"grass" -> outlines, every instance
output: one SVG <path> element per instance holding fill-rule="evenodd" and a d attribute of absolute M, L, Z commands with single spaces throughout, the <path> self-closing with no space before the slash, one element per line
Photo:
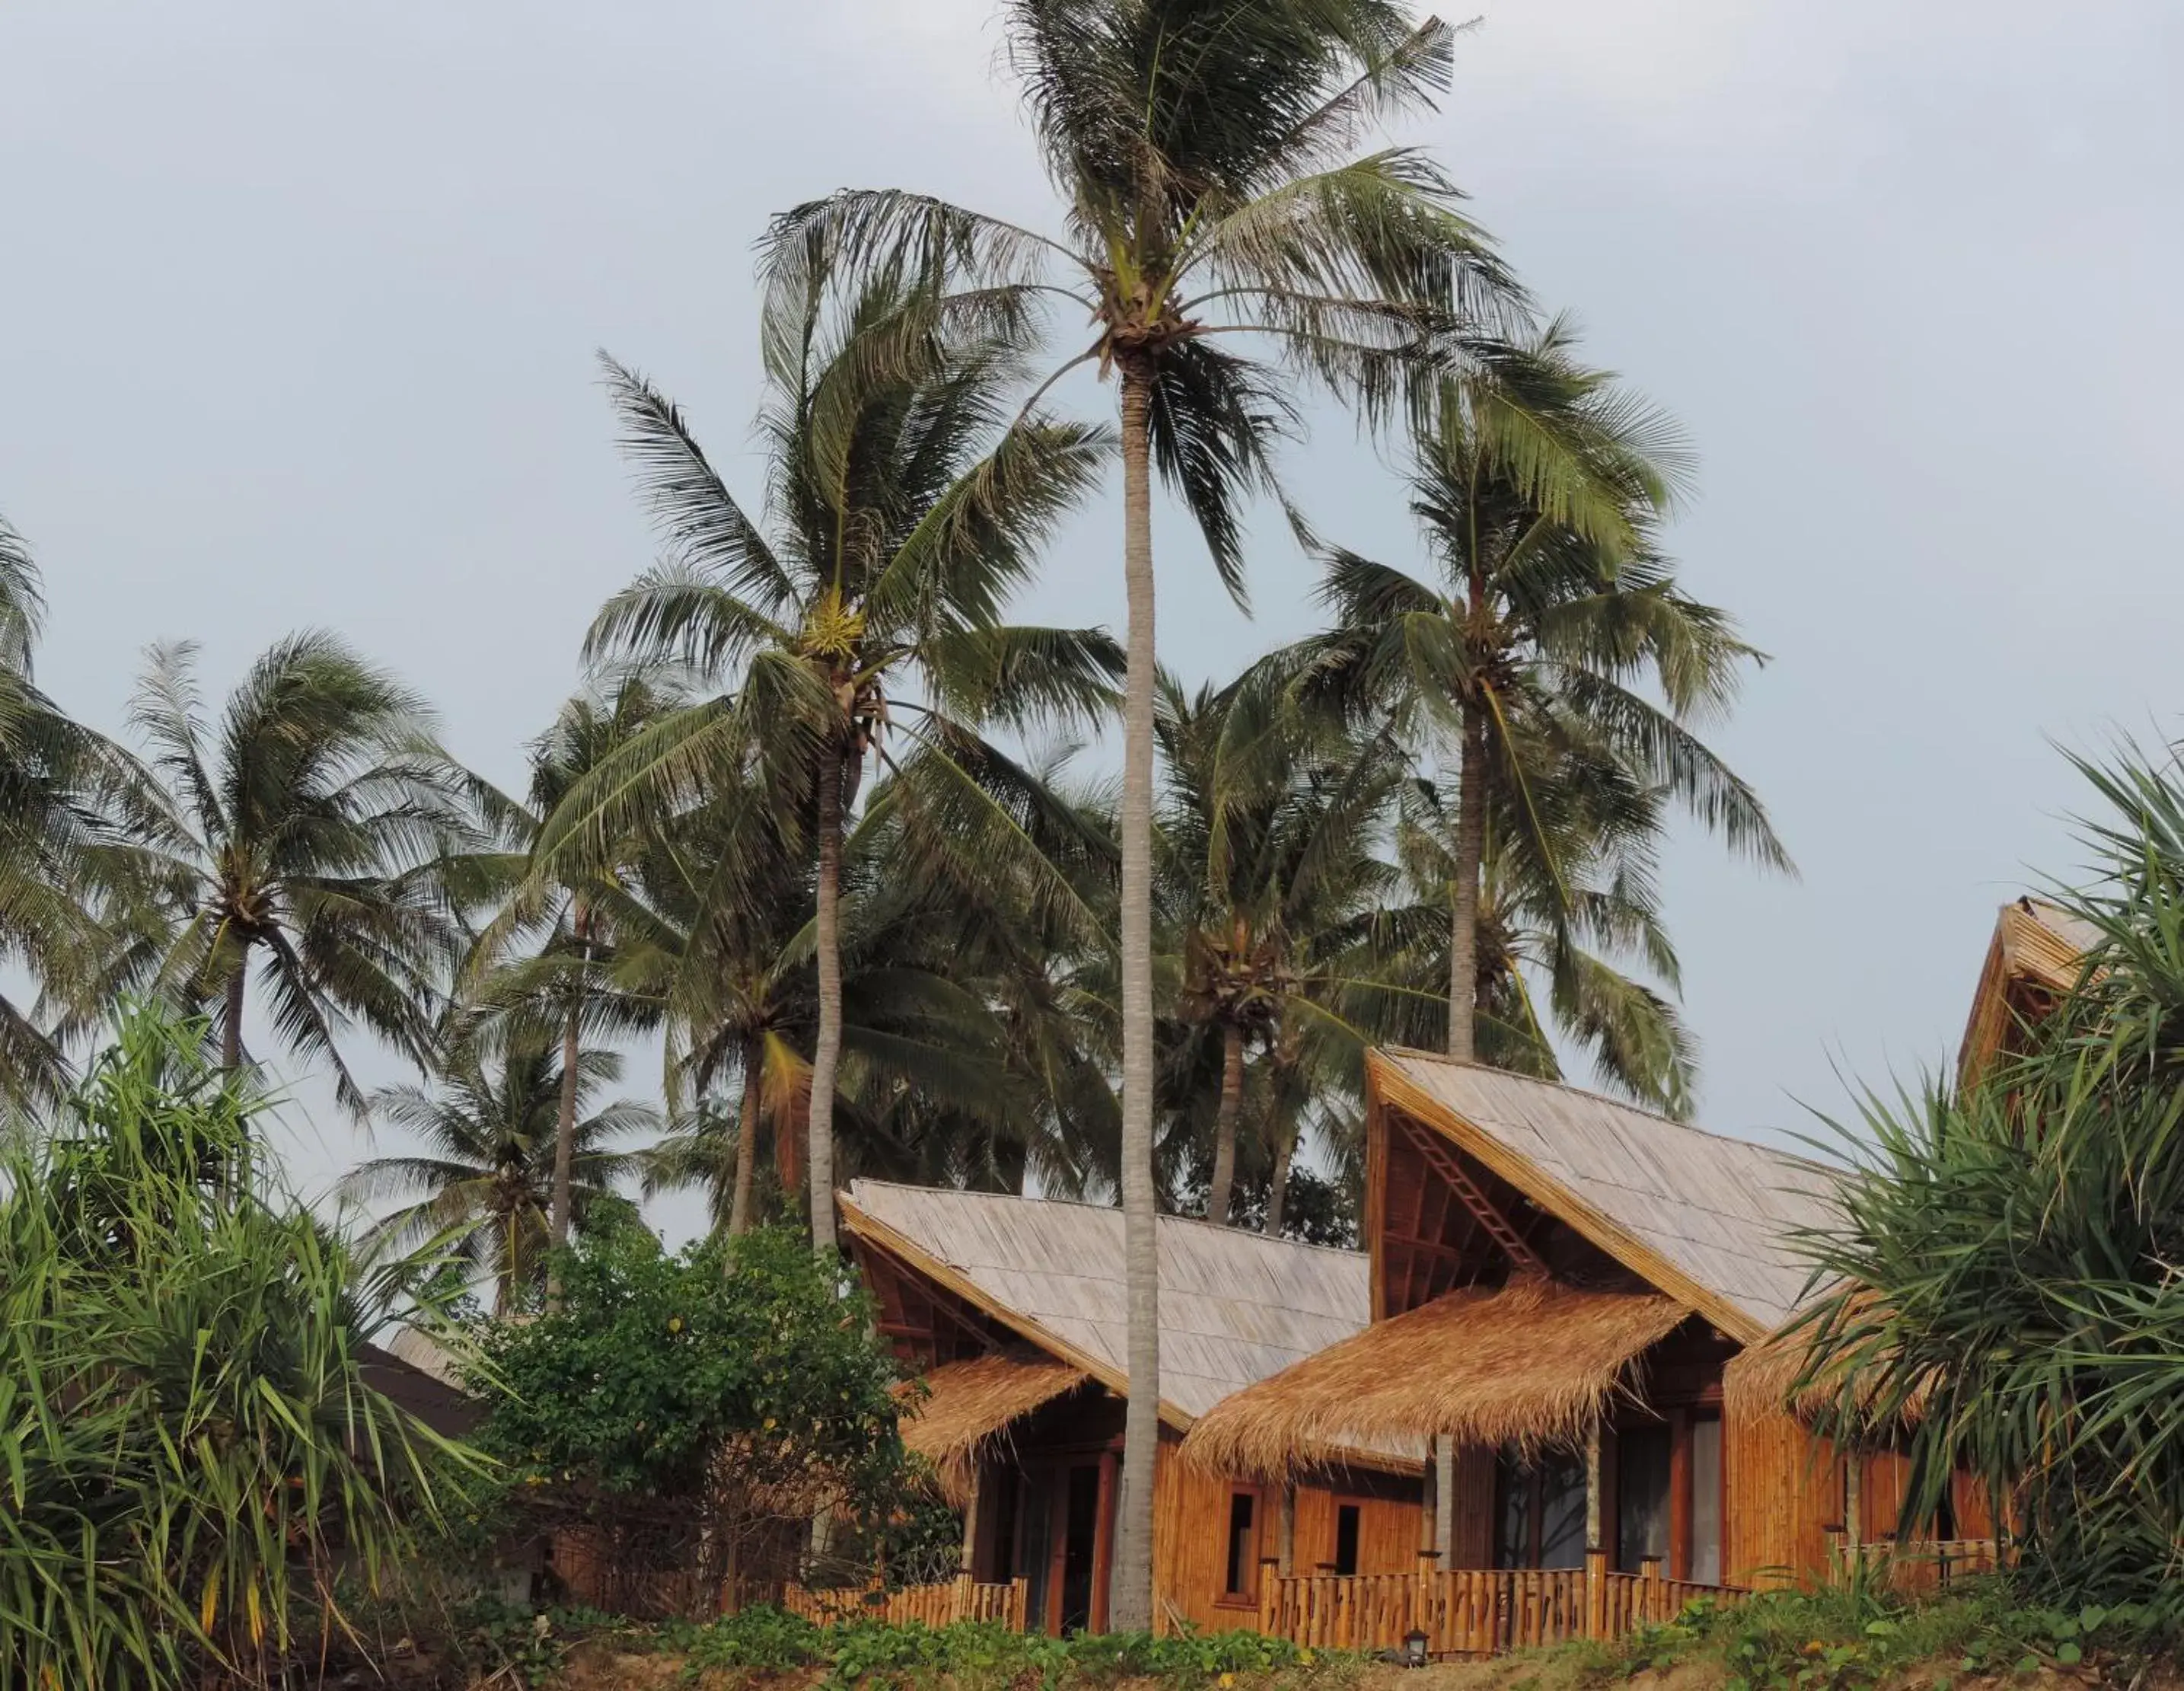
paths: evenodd
<path fill-rule="evenodd" d="M 1318 1652 L 1249 1632 L 1108 1635 L 1056 1639 L 972 1621 L 939 1628 L 859 1621 L 825 1628 L 772 1607 L 758 1606 L 708 1624 L 639 1625 L 582 1610 L 473 1610 L 465 1630 L 465 1666 L 502 1683 L 546 1688 L 558 1681 L 573 1646 L 596 1640 L 620 1655 L 659 1657 L 660 1674 L 644 1683 L 794 1687 L 800 1691 L 1101 1691 L 1126 1683 L 1185 1691 L 1400 1691 L 1411 1675 L 1351 1654 Z M 2147 1657 L 2147 1616 L 2134 1609 L 2061 1610 L 2025 1605 L 2002 1580 L 1964 1580 L 1942 1595 L 1909 1601 L 1876 1588 L 1771 1593 L 1731 1608 L 1695 1602 L 1676 1621 L 1611 1644 L 1581 1641 L 1418 1677 L 1424 1691 L 1594 1691 L 1645 1677 L 1674 1678 L 1696 1691 L 1941 1691 L 1959 1680 L 2006 1681 L 2047 1669 L 2126 1678 Z"/>

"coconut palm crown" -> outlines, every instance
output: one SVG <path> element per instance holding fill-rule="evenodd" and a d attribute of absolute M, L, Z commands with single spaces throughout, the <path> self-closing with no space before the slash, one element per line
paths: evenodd
<path fill-rule="evenodd" d="M 763 349 L 770 396 L 760 421 L 771 472 L 765 524 L 751 516 L 711 466 L 677 409 L 639 376 L 610 362 L 607 379 L 643 491 L 666 539 L 670 558 L 604 607 L 588 638 L 590 652 L 681 662 L 719 689 L 715 696 L 666 717 L 580 780 L 545 829 L 539 856 L 552 863 L 595 856 L 640 826 L 705 802 L 709 792 L 756 779 L 782 827 L 810 842 L 817 866 L 814 914 L 818 1009 L 810 1091 L 808 1177 L 814 1246 L 833 1249 L 833 1109 L 842 1049 L 842 843 L 868 763 L 900 773 L 894 738 L 916 748 L 917 786 L 934 804 L 983 806 L 1000 825 L 989 841 L 1036 857 L 1018 816 L 1042 803 L 1028 773 L 980 735 L 987 726 L 1089 719 L 1109 707 L 1121 654 L 1099 632 L 1005 625 L 1000 617 L 1056 522 L 1092 483 L 1111 444 L 1100 429 L 1022 416 L 1025 343 L 1006 330 L 956 337 L 909 321 L 901 287 L 883 279 L 841 301 L 821 279 L 794 310 L 770 320 Z M 728 876 L 710 890 L 722 900 L 752 895 Z M 1051 896 L 1072 897 L 1065 880 L 1047 877 Z"/>

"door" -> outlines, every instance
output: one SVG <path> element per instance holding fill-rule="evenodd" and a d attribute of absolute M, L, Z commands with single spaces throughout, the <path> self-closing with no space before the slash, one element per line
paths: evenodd
<path fill-rule="evenodd" d="M 1073 1464 L 1062 1471 L 1060 1493 L 1061 1526 L 1056 1542 L 1057 1606 L 1054 1628 L 1063 1636 L 1089 1630 L 1093 1625 L 1100 1549 L 1101 1469 L 1097 1461 Z"/>

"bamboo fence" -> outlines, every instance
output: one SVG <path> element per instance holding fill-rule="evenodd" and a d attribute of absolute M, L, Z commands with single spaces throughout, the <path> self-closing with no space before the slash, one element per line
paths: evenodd
<path fill-rule="evenodd" d="M 1581 1638 L 1615 1638 L 1643 1626 L 1671 1621 L 1696 1599 L 1735 1603 L 1747 1594 L 1743 1589 L 1669 1579 L 1652 1571 L 1638 1575 L 1608 1572 L 1605 1555 L 1594 1555 L 1584 1567 L 1562 1570 L 1439 1570 L 1427 1565 L 1416 1574 L 1281 1576 L 1273 1563 L 1262 1568 L 1258 1631 L 1305 1646 L 1370 1652 L 1401 1650 L 1413 1631 L 1424 1634 L 1426 1651 L 1434 1657 L 1485 1656 Z"/>
<path fill-rule="evenodd" d="M 961 1621 L 995 1622 L 1021 1632 L 1026 1627 L 1028 1581 L 1019 1578 L 1006 1583 L 980 1583 L 964 1574 L 950 1582 L 893 1589 L 844 1588 L 811 1590 L 794 1585 L 783 1588 L 782 1607 L 822 1626 L 865 1619 L 892 1624 L 918 1622 L 938 1628 Z"/>

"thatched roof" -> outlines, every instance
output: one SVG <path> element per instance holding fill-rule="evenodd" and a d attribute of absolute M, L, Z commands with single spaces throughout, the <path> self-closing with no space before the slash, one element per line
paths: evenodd
<path fill-rule="evenodd" d="M 1800 1387 L 1798 1382 L 1824 1331 L 1819 1324 L 1797 1321 L 1745 1348 L 1726 1365 L 1723 1381 L 1725 1404 L 1736 1413 L 1746 1415 L 1786 1412 L 1810 1427 L 1841 1404 L 1844 1381 L 1857 1372 L 1867 1376 L 1859 1381 L 1855 1401 L 1859 1410 L 1870 1415 L 1878 1386 L 1869 1368 L 1854 1370 L 1849 1361 L 1840 1359 Z M 1923 1380 L 1887 1426 L 1870 1426 L 1865 1431 L 1882 1439 L 1916 1425 L 1923 1417 L 1936 1381 Z M 1841 1314 L 1829 1318 L 1830 1327 L 1847 1322 L 1861 1325 L 1877 1311 L 1877 1294 L 1869 1290 L 1854 1292 Z"/>
<path fill-rule="evenodd" d="M 1730 1337 L 1750 1343 L 1790 1316 L 1807 1291 L 1811 1266 L 1793 1247 L 1796 1231 L 1831 1225 L 1837 1173 L 1777 1148 L 1710 1134 L 1588 1091 L 1415 1051 L 1390 1048 L 1369 1055 L 1377 1096 L 1435 1129 L 1655 1287 L 1706 1317 Z"/>
<path fill-rule="evenodd" d="M 842 1197 L 843 1224 L 853 1239 L 875 1246 L 956 1293 L 1044 1352 L 1128 1395 L 1123 1215 L 1110 1207 L 859 1180 Z M 1162 1216 L 1158 1225 L 1162 1416 L 1182 1428 L 1228 1395 L 1362 1330 L 1369 1315 L 1369 1266 L 1362 1253 L 1310 1246 L 1184 1218 Z"/>
<path fill-rule="evenodd" d="M 922 1390 L 906 1389 L 907 1409 L 900 1429 L 905 1448 L 931 1461 L 950 1501 L 962 1502 L 978 1459 L 993 1443 L 1005 1440 L 1010 1424 L 1086 1382 L 1086 1372 L 1031 1350 L 994 1353 L 943 1365 L 922 1376 Z"/>
<path fill-rule="evenodd" d="M 1974 996 L 1959 1055 L 1959 1073 L 1968 1079 L 2002 1046 L 2023 1009 L 2028 989 L 2035 998 L 2060 996 L 2075 985 L 2081 958 L 2098 942 L 2099 934 L 2091 924 L 2052 904 L 2026 896 L 2002 906 Z"/>
<path fill-rule="evenodd" d="M 1529 1276 L 1502 1287 L 1463 1287 L 1386 1320 L 1224 1401 L 1200 1420 L 1183 1447 L 1193 1463 L 1217 1471 L 1273 1480 L 1329 1459 L 1331 1448 L 1447 1435 L 1463 1443 L 1534 1445 L 1579 1439 L 1614 1392 L 1630 1384 L 1630 1365 L 1685 1320 L 1690 1312 L 1667 1297 L 1639 1293 L 1585 1290 Z"/>

